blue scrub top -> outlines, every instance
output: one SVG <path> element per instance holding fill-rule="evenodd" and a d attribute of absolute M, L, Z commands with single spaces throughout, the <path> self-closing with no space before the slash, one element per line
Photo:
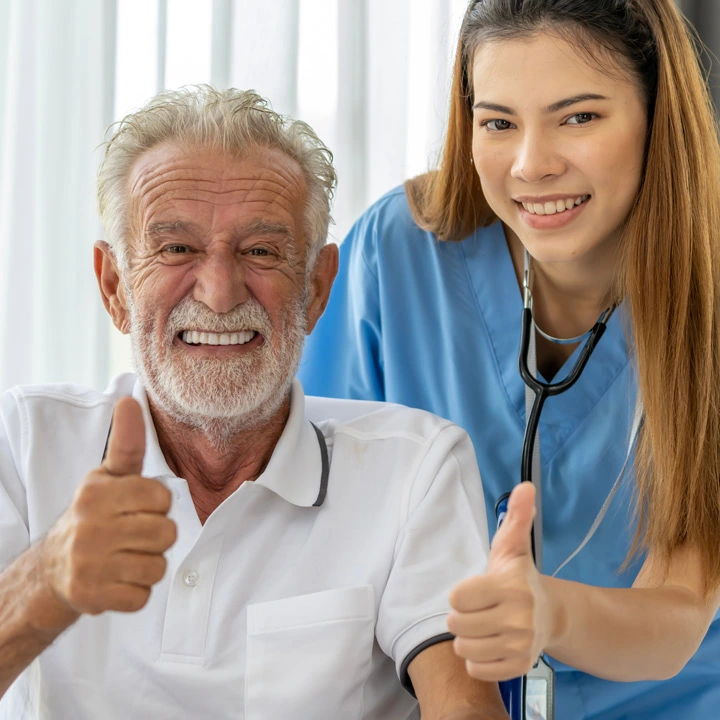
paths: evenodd
<path fill-rule="evenodd" d="M 525 386 L 517 371 L 522 299 L 501 224 L 478 230 L 462 242 L 442 242 L 413 223 L 402 187 L 385 195 L 360 218 L 341 247 L 339 273 L 326 311 L 310 338 L 298 373 L 307 394 L 333 397 L 384 400 L 421 408 L 454 421 L 468 431 L 474 443 L 484 487 L 490 529 L 495 527 L 494 508 L 497 498 L 519 482 L 521 449 L 525 422 Z M 621 310 L 612 315 L 605 333 L 577 384 L 570 391 L 546 401 L 540 424 L 543 507 L 543 571 L 551 575 L 584 539 L 625 462 L 635 402 L 635 375 L 628 354 L 628 324 Z M 592 677 L 556 662 L 556 720 L 703 720 L 720 717 L 720 631 L 716 620 L 696 656 L 676 678 L 660 683 L 614 683 Z M 620 570 L 633 538 L 631 469 L 594 537 L 557 577 L 600 586 L 630 587 L 642 560 L 636 561 L 624 573 Z M 574 365 L 579 348 L 558 375 L 558 380 Z"/>

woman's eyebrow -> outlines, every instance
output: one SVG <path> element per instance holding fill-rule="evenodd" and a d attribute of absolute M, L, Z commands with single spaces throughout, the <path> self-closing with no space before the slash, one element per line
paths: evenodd
<path fill-rule="evenodd" d="M 473 105 L 473 110 L 480 109 L 484 109 L 505 114 L 512 115 L 516 114 L 514 110 L 506 106 L 500 105 L 498 104 L 480 100 Z"/>
<path fill-rule="evenodd" d="M 584 101 L 593 100 L 605 100 L 609 99 L 605 96 L 594 93 L 582 93 L 558 101 L 545 108 L 545 112 L 549 113 L 553 113 Z M 515 110 L 507 106 L 482 100 L 480 100 L 473 105 L 473 109 L 484 109 L 509 115 L 513 115 L 517 114 Z"/>
<path fill-rule="evenodd" d="M 559 101 L 552 104 L 545 109 L 549 113 L 553 113 L 578 103 L 590 100 L 605 100 L 609 99 L 605 96 L 594 93 L 582 93 Z"/>

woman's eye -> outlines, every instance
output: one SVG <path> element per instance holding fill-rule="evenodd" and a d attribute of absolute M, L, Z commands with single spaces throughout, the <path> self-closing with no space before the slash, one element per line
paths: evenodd
<path fill-rule="evenodd" d="M 497 132 L 506 130 L 512 128 L 512 123 L 506 120 L 500 119 L 491 120 L 483 121 L 481 125 L 491 132 Z"/>
<path fill-rule="evenodd" d="M 577 113 L 569 118 L 566 122 L 569 124 L 579 125 L 586 124 L 590 122 L 598 117 L 595 113 Z"/>
<path fill-rule="evenodd" d="M 164 251 L 171 254 L 182 254 L 190 252 L 189 247 L 184 245 L 169 245 L 164 248 Z"/>

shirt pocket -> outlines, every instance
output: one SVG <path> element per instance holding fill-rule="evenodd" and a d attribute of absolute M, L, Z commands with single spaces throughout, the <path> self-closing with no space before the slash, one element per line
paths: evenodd
<path fill-rule="evenodd" d="M 245 689 L 245 719 L 252 720 L 361 720 L 363 713 L 363 689 L 370 672 L 374 637 L 375 615 L 373 585 L 331 590 L 247 606 L 247 647 Z"/>

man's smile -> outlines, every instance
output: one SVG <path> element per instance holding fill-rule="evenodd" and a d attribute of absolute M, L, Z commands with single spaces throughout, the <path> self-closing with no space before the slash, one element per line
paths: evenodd
<path fill-rule="evenodd" d="M 184 343 L 194 345 L 243 345 L 251 341 L 258 335 L 257 331 L 251 330 L 247 330 L 230 333 L 226 332 L 220 333 L 198 330 L 185 330 L 180 333 L 180 338 Z"/>
<path fill-rule="evenodd" d="M 246 354 L 257 349 L 265 344 L 265 337 L 259 332 L 255 330 L 243 330 L 231 333 L 227 332 L 220 333 L 201 330 L 185 330 L 178 333 L 173 344 L 178 347 L 182 347 L 184 351 L 205 356 L 234 357 Z"/>

